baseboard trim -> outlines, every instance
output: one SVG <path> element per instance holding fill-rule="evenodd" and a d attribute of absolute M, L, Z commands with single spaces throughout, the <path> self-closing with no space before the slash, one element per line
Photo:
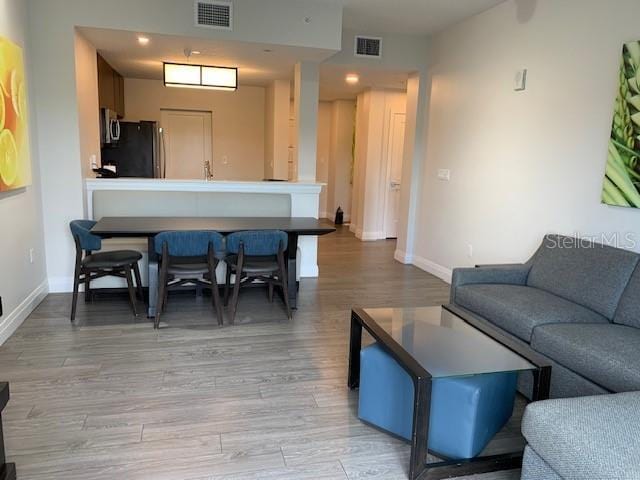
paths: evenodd
<path fill-rule="evenodd" d="M 363 241 L 373 241 L 387 238 L 384 232 L 379 232 L 371 231 L 369 232 L 358 229 L 356 232 L 356 237 Z"/>
<path fill-rule="evenodd" d="M 48 281 L 48 289 L 50 293 L 67 293 L 72 292 L 73 288 L 73 277 L 50 277 Z"/>
<path fill-rule="evenodd" d="M 422 257 L 414 255 L 412 259 L 411 263 L 421 269 L 441 279 L 451 285 L 452 277 L 452 270 L 436 263 L 432 261 Z"/>
<path fill-rule="evenodd" d="M 11 312 L 0 322 L 0 346 L 10 337 L 41 302 L 45 298 L 48 293 L 48 282 L 45 280 L 35 289 Z"/>
<path fill-rule="evenodd" d="M 302 278 L 315 278 L 319 276 L 319 268 L 317 264 L 314 265 L 305 267 L 303 266 L 300 267 L 299 277 Z"/>
<path fill-rule="evenodd" d="M 408 254 L 407 253 L 399 249 L 394 251 L 394 259 L 401 263 L 406 264 L 412 264 L 413 256 Z"/>

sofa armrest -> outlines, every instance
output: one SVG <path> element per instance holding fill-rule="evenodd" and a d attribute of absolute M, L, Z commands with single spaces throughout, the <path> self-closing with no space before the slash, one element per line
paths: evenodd
<path fill-rule="evenodd" d="M 455 304 L 455 293 L 457 288 L 464 285 L 479 284 L 498 284 L 525 285 L 531 266 L 530 264 L 510 264 L 506 265 L 499 265 L 483 266 L 476 268 L 457 268 L 453 270 L 450 302 Z"/>
<path fill-rule="evenodd" d="M 623 479 L 640 478 L 640 437 L 638 433 L 640 429 L 640 392 L 629 392 L 625 393 L 550 400 L 532 403 L 527 406 L 522 421 L 522 432 L 530 448 L 550 466 L 561 478 L 574 479 Z"/>

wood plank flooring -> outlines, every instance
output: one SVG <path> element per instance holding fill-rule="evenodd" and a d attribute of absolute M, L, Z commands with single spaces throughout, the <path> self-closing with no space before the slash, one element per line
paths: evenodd
<path fill-rule="evenodd" d="M 320 279 L 302 279 L 298 309 L 289 322 L 279 301 L 269 304 L 262 289 L 242 292 L 236 326 L 217 327 L 208 297 L 198 299 L 184 293 L 171 297 L 161 330 L 155 332 L 146 317 L 132 318 L 125 295 L 102 295 L 89 305 L 80 300 L 76 324 L 68 323 L 70 294 L 49 295 L 6 344 L 0 347 L 0 379 L 10 381 L 11 399 L 3 417 L 9 460 L 16 462 L 19 480 L 100 480 L 104 479 L 203 480 L 275 479 L 288 480 L 323 480 L 406 479 L 409 446 L 357 421 L 357 393 L 346 390 L 349 313 L 352 306 L 416 306 L 446 303 L 448 296 L 448 285 L 414 267 L 401 265 L 393 260 L 394 241 L 360 243 L 344 228 L 335 234 L 320 238 Z M 517 471 L 477 477 L 491 480 L 520 478 Z M 518 434 L 516 422 L 501 437 L 504 443 Z"/>

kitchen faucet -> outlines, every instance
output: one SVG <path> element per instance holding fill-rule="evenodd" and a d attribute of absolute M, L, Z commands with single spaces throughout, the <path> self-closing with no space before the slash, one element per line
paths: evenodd
<path fill-rule="evenodd" d="M 211 167 L 211 163 L 208 161 L 204 161 L 204 180 L 207 181 L 213 180 L 214 175 Z"/>

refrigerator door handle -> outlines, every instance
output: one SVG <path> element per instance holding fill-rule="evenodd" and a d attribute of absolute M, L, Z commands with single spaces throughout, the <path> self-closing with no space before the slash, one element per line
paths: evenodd
<path fill-rule="evenodd" d="M 166 178 L 166 144 L 164 130 L 161 126 L 159 129 L 160 139 L 160 149 L 161 151 L 159 156 L 160 178 Z"/>

